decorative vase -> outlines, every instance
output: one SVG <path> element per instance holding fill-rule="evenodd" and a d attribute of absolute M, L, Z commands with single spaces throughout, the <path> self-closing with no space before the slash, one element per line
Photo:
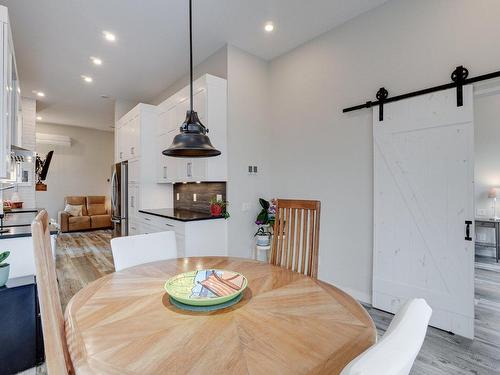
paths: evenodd
<path fill-rule="evenodd" d="M 270 244 L 270 235 L 268 234 L 264 234 L 266 235 L 257 235 L 256 238 L 256 242 L 257 246 L 263 246 L 263 247 L 271 245 Z"/>
<path fill-rule="evenodd" d="M 210 211 L 212 216 L 221 216 L 222 214 L 222 206 L 214 204 L 210 206 Z"/>
<path fill-rule="evenodd" d="M 0 287 L 3 287 L 6 283 L 9 277 L 10 267 L 10 265 L 6 264 L 8 265 L 2 266 L 0 268 Z"/>

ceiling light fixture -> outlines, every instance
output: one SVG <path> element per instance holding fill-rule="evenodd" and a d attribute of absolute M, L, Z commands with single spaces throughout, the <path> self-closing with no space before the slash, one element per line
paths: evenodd
<path fill-rule="evenodd" d="M 102 60 L 100 58 L 94 57 L 90 57 L 90 58 L 94 65 L 98 65 L 98 66 L 102 65 Z"/>
<path fill-rule="evenodd" d="M 42 116 L 38 116 L 37 115 L 36 120 L 41 121 L 43 119 Z"/>
<path fill-rule="evenodd" d="M 40 91 L 34 90 L 31 92 L 35 94 L 39 97 L 45 97 L 45 93 Z"/>
<path fill-rule="evenodd" d="M 112 33 L 107 31 L 103 31 L 103 35 L 106 40 L 111 42 L 115 42 L 116 40 L 116 36 Z"/>
<path fill-rule="evenodd" d="M 267 22 L 264 27 L 264 30 L 269 33 L 273 31 L 274 31 L 274 24 L 271 22 Z"/>
<path fill-rule="evenodd" d="M 93 81 L 92 77 L 84 75 L 81 76 L 81 77 L 85 82 L 89 83 L 93 82 Z"/>
<path fill-rule="evenodd" d="M 193 109 L 193 53 L 192 30 L 192 0 L 189 0 L 189 34 L 190 56 L 190 107 L 186 114 L 186 118 L 180 129 L 180 134 L 175 136 L 172 143 L 168 149 L 162 151 L 163 155 L 174 157 L 210 157 L 217 156 L 221 154 L 220 150 L 215 149 L 207 135 L 208 130 L 200 121 L 197 114 Z"/>

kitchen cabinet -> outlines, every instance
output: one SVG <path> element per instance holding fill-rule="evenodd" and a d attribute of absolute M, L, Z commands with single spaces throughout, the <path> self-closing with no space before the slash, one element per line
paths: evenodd
<path fill-rule="evenodd" d="M 146 105 L 140 104 L 116 122 L 115 127 L 115 161 L 118 162 L 132 159 L 140 157 L 141 153 L 141 130 L 143 118 L 143 112 Z"/>
<path fill-rule="evenodd" d="M 179 129 L 186 117 L 186 113 L 189 108 L 189 85 L 170 97 L 159 105 L 160 113 L 160 122 L 156 141 L 157 149 L 156 159 L 157 183 L 164 183 L 206 181 L 227 181 L 227 95 L 226 91 L 227 83 L 224 79 L 209 75 L 205 75 L 194 82 L 194 107 L 202 123 L 209 128 L 209 136 L 213 145 L 223 153 L 219 156 L 211 158 L 173 158 L 162 155 L 161 151 L 170 146 L 175 136 L 179 133 Z"/>
<path fill-rule="evenodd" d="M 207 161 L 203 158 L 204 159 L 196 158 L 181 158 L 177 160 L 177 179 L 180 181 L 201 181 L 205 180 L 206 174 L 206 165 Z"/>
<path fill-rule="evenodd" d="M 158 135 L 157 140 L 157 145 L 156 154 L 163 156 L 158 158 L 156 165 L 157 165 L 157 183 L 172 183 L 178 181 L 177 174 L 177 170 L 178 162 L 173 158 L 169 158 L 162 155 L 162 151 L 169 147 L 171 143 L 171 137 L 168 133 Z"/>
<path fill-rule="evenodd" d="M 2 317 L 0 320 L 0 341 L 3 344 L 0 353 L 0 374 L 16 374 L 36 366 L 42 363 L 44 359 L 44 348 L 41 322 L 35 278 L 32 274 L 24 277 L 10 278 L 5 287 L 0 288 L 0 306 L 2 306 Z"/>
<path fill-rule="evenodd" d="M 20 146 L 22 131 L 22 119 L 20 115 L 20 91 L 14 49 L 7 8 L 0 5 L 0 68 L 0 167 L 0 179 L 7 180 L 11 179 L 11 145 L 14 144 Z"/>
<path fill-rule="evenodd" d="M 226 242 L 227 232 L 227 222 L 223 219 L 216 219 L 185 222 L 168 218 L 160 217 L 140 212 L 139 213 L 137 226 L 139 234 L 153 233 L 165 231 L 175 231 L 176 238 L 178 257 L 213 256 L 227 256 L 227 246 Z"/>

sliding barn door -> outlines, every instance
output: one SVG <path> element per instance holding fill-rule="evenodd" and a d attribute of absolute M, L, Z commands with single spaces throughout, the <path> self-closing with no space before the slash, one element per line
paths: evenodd
<path fill-rule="evenodd" d="M 379 109 L 374 107 L 373 120 L 374 150 L 374 243 L 373 304 L 376 308 L 394 313 L 410 298 L 425 298 L 433 310 L 431 325 L 469 338 L 473 338 L 474 320 L 474 262 L 473 223 L 469 223 L 469 237 L 466 222 L 473 221 L 473 134 L 473 93 L 471 85 L 464 87 L 464 105 L 457 108 L 455 88 L 448 90 L 403 100 L 384 105 L 384 120 L 379 122 Z"/>

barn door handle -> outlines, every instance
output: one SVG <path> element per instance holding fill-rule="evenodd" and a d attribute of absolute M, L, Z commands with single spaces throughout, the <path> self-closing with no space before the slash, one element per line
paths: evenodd
<path fill-rule="evenodd" d="M 470 241 L 472 241 L 472 237 L 470 235 L 470 226 L 472 225 L 472 221 L 465 221 L 466 228 L 465 233 L 465 240 Z"/>

